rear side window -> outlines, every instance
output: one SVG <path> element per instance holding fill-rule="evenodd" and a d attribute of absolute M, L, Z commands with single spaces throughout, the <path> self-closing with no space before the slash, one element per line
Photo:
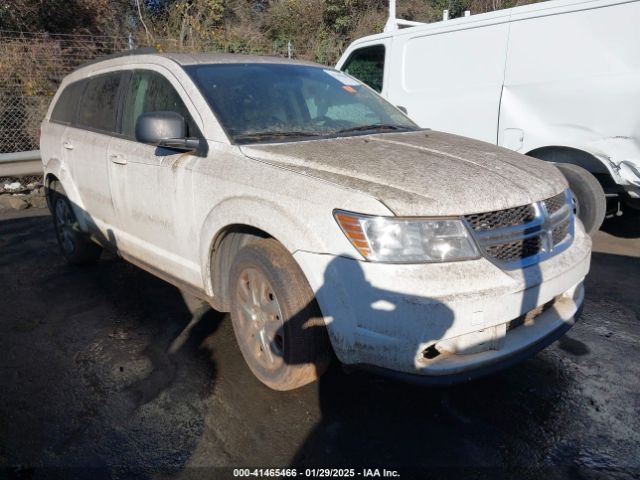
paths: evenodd
<path fill-rule="evenodd" d="M 73 124 L 78 105 L 87 82 L 85 81 L 78 81 L 67 86 L 60 95 L 51 115 L 51 120 L 57 122 L 67 124 Z"/>
<path fill-rule="evenodd" d="M 80 126 L 107 132 L 114 132 L 116 125 L 118 94 L 122 74 L 119 72 L 101 75 L 90 79 L 82 97 L 77 117 L 77 124 Z"/>
<path fill-rule="evenodd" d="M 168 80 L 159 73 L 151 71 L 138 70 L 134 72 L 129 84 L 122 120 L 123 135 L 131 139 L 135 139 L 135 128 L 138 117 L 144 113 L 163 111 L 171 111 L 180 114 L 185 120 L 187 124 L 187 137 L 193 137 L 198 136 L 198 130 L 187 108 L 177 92 Z"/>
<path fill-rule="evenodd" d="M 384 45 L 375 45 L 355 50 L 345 63 L 342 70 L 356 78 L 378 92 L 382 92 L 383 83 L 385 56 L 385 49 Z"/>

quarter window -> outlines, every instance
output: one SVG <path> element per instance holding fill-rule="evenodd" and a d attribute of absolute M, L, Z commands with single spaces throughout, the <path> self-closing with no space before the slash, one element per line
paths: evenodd
<path fill-rule="evenodd" d="M 130 81 L 122 121 L 123 134 L 130 139 L 135 139 L 135 128 L 138 117 L 143 113 L 163 111 L 171 111 L 181 114 L 187 123 L 187 137 L 197 137 L 197 129 L 187 108 L 177 92 L 168 80 L 158 73 L 151 71 L 135 71 Z"/>
<path fill-rule="evenodd" d="M 100 75 L 90 79 L 82 97 L 77 117 L 77 122 L 79 126 L 107 132 L 114 132 L 116 123 L 118 92 L 122 75 L 120 72 Z"/>
<path fill-rule="evenodd" d="M 355 50 L 344 64 L 342 70 L 363 82 L 378 92 L 382 91 L 383 84 L 385 53 L 385 49 L 384 45 L 375 45 Z"/>
<path fill-rule="evenodd" d="M 83 91 L 86 85 L 87 81 L 78 81 L 67 86 L 60 95 L 51 115 L 51 120 L 60 123 L 71 124 L 75 121 L 75 116 Z"/>

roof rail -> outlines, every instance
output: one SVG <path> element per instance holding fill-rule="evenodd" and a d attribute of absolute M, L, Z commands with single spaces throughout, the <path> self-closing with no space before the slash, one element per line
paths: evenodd
<path fill-rule="evenodd" d="M 141 48 L 126 50 L 112 54 L 105 55 L 89 61 L 82 64 L 81 67 L 96 64 L 107 60 L 134 55 L 140 55 L 147 54 L 158 53 L 157 49 L 153 47 L 144 47 Z"/>
<path fill-rule="evenodd" d="M 384 28 L 383 32 L 390 32 L 398 30 L 402 27 L 411 27 L 416 26 L 425 25 L 425 23 L 421 22 L 410 21 L 396 18 L 396 0 L 389 0 L 389 16 Z"/>

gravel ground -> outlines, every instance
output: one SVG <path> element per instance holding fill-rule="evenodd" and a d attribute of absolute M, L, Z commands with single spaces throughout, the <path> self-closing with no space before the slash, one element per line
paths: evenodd
<path fill-rule="evenodd" d="M 112 256 L 89 268 L 69 268 L 58 253 L 50 220 L 44 209 L 1 214 L 0 220 L 0 478 L 232 478 L 230 467 L 344 466 L 401 468 L 402 478 L 466 477 L 473 478 L 640 478 L 640 228 L 615 222 L 597 236 L 583 319 L 564 338 L 530 360 L 490 378 L 451 388 L 418 388 L 360 372 L 347 373 L 336 364 L 320 382 L 290 393 L 273 392 L 255 381 L 237 350 L 228 316 L 211 310 L 164 282 Z"/>

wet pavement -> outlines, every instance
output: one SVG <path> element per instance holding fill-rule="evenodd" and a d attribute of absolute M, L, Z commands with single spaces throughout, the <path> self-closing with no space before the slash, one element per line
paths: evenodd
<path fill-rule="evenodd" d="M 87 269 L 67 266 L 58 252 L 50 220 L 43 210 L 0 216 L 0 478 L 233 478 L 231 467 L 344 466 L 400 469 L 403 478 L 640 478 L 640 235 L 627 228 L 597 235 L 583 318 L 564 338 L 530 360 L 490 378 L 451 388 L 414 387 L 360 372 L 346 372 L 337 364 L 317 383 L 289 393 L 271 391 L 254 379 L 237 350 L 229 318 L 181 294 L 176 288 L 112 256 Z"/>

